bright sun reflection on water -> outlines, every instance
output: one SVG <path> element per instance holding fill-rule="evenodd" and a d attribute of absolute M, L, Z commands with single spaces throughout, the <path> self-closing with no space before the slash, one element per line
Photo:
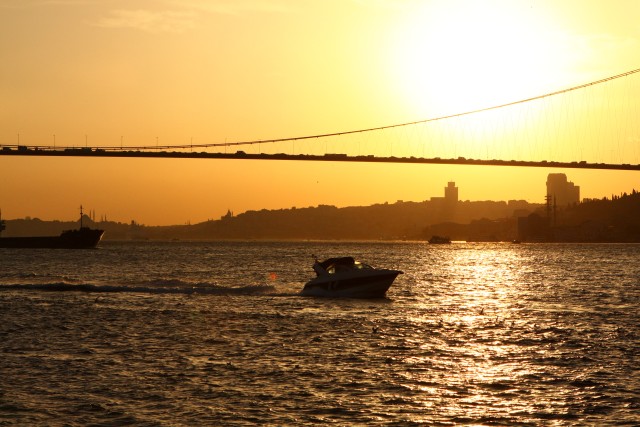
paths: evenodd
<path fill-rule="evenodd" d="M 539 278 L 532 270 L 531 262 L 520 249 L 507 246 L 471 246 L 457 247 L 453 245 L 445 247 L 429 247 L 426 257 L 422 260 L 425 274 L 421 286 L 438 289 L 423 304 L 424 315 L 432 319 L 434 310 L 440 315 L 437 323 L 422 318 L 422 327 L 429 330 L 420 346 L 425 354 L 406 361 L 416 368 L 406 375 L 416 381 L 415 388 L 428 396 L 438 391 L 430 382 L 446 384 L 446 400 L 456 396 L 456 405 L 449 407 L 449 411 L 468 417 L 489 417 L 484 407 L 488 402 L 504 411 L 519 411 L 530 410 L 532 390 L 522 390 L 521 385 L 524 379 L 545 373 L 526 365 L 523 360 L 531 356 L 531 344 L 544 338 L 536 324 L 529 321 L 525 311 L 531 281 Z M 544 359 L 548 355 L 546 350 L 536 349 L 535 358 Z M 543 394 L 535 398 L 541 403 L 545 399 Z M 420 316 L 414 316 L 413 321 L 420 322 Z M 440 374 L 434 380 L 434 371 Z"/>

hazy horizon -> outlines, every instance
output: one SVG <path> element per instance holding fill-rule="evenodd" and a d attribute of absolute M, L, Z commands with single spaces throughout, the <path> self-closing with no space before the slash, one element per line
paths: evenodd
<path fill-rule="evenodd" d="M 229 208 L 222 214 L 216 217 L 212 216 L 205 219 L 193 221 L 189 219 L 179 223 L 148 224 L 134 217 L 126 218 L 112 218 L 109 214 L 109 210 L 101 211 L 83 204 L 75 207 L 75 216 L 66 215 L 62 217 L 44 217 L 28 214 L 21 217 L 8 217 L 0 206 L 0 214 L 3 220 L 8 220 L 36 219 L 44 221 L 53 221 L 70 222 L 77 221 L 79 217 L 79 209 L 82 205 L 83 214 L 89 217 L 93 216 L 96 222 L 105 221 L 120 223 L 129 223 L 134 220 L 137 224 L 148 226 L 170 226 L 201 223 L 211 220 L 219 220 L 229 212 L 234 216 L 240 215 L 249 211 L 256 211 L 267 210 L 271 211 L 310 208 L 316 208 L 322 205 L 339 208 L 358 207 L 366 207 L 381 204 L 394 204 L 400 202 L 418 203 L 427 202 L 434 198 L 444 197 L 444 192 L 447 181 L 441 187 L 439 193 L 427 195 L 421 200 L 411 200 L 401 199 L 374 201 L 367 204 L 354 204 L 334 205 L 327 203 L 319 203 L 314 205 L 284 206 L 267 208 L 258 206 L 253 208 L 240 211 Z M 545 203 L 544 190 L 540 199 L 532 201 L 520 198 L 494 199 L 482 199 L 464 198 L 465 190 L 461 189 L 458 182 L 453 180 L 459 190 L 459 202 L 504 202 L 524 200 L 529 203 L 542 205 Z M 631 194 L 637 188 L 630 188 L 619 193 L 612 192 L 598 196 L 583 196 L 583 190 L 581 186 L 580 191 L 580 200 L 589 199 L 612 199 L 612 196 L 619 196 L 624 193 Z M 571 174 L 566 174 L 568 181 L 580 187 L 578 183 L 571 179 Z M 548 173 L 564 173 L 552 170 Z M 543 188 L 547 177 L 542 183 Z"/>

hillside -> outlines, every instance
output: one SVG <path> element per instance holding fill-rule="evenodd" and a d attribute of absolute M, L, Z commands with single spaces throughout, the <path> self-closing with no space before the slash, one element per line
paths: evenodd
<path fill-rule="evenodd" d="M 592 242 L 640 242 L 640 193 L 634 192 L 599 200 L 588 200 L 574 206 L 555 210 L 548 219 L 543 205 L 521 201 L 499 202 L 492 201 L 470 202 L 457 202 L 454 209 L 447 209 L 437 200 L 418 202 L 402 202 L 340 208 L 326 205 L 314 207 L 251 211 L 234 216 L 229 214 L 219 219 L 192 225 L 146 226 L 133 221 L 129 223 L 109 222 L 95 222 L 85 215 L 83 225 L 106 230 L 104 240 L 377 240 L 427 240 L 433 235 L 445 235 L 455 240 L 478 241 L 510 241 L 520 236 L 522 223 L 530 218 L 544 225 L 539 235 L 530 235 L 526 240 L 539 241 Z M 78 222 L 48 221 L 27 218 L 6 221 L 6 230 L 1 234 L 6 237 L 19 236 L 58 235 L 64 230 L 78 228 Z"/>
<path fill-rule="evenodd" d="M 455 212 L 448 211 L 439 201 L 407 202 L 399 201 L 392 204 L 387 203 L 365 206 L 339 208 L 325 205 L 314 207 L 271 210 L 249 211 L 236 216 L 228 215 L 219 219 L 192 225 L 158 226 L 144 226 L 132 220 L 130 224 L 111 222 L 94 222 L 85 216 L 84 225 L 105 229 L 105 240 L 170 240 L 175 239 L 198 240 L 253 239 L 380 240 L 405 239 L 423 239 L 426 226 L 447 221 L 465 223 L 482 218 L 493 220 L 514 216 L 516 212 L 530 212 L 539 207 L 522 201 L 508 203 L 491 201 L 473 202 L 458 202 Z M 73 222 L 43 221 L 36 219 L 7 220 L 7 229 L 3 236 L 55 235 L 66 229 L 77 228 L 78 224 Z"/>

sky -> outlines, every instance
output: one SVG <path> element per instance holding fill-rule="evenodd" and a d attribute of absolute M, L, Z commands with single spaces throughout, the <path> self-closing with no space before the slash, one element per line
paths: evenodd
<path fill-rule="evenodd" d="M 0 0 L 0 145 L 117 146 L 197 145 L 333 133 L 423 120 L 511 102 L 572 87 L 640 68 L 640 1 L 518 0 L 499 1 L 415 0 Z M 628 172 L 501 167 L 186 159 L 109 159 L 0 156 L 0 207 L 4 219 L 35 217 L 45 220 L 76 218 L 79 205 L 108 220 L 156 225 L 196 223 L 247 210 L 300 208 L 319 205 L 358 206 L 397 201 L 422 201 L 443 194 L 448 181 L 456 181 L 461 200 L 521 200 L 543 203 L 547 173 L 565 173 L 581 190 L 581 197 L 599 198 L 640 188 L 640 172 Z M 633 119 L 640 111 L 640 74 L 617 80 L 608 88 L 594 87 L 562 100 L 549 99 L 465 121 L 461 119 L 344 140 L 298 142 L 246 148 L 268 152 L 347 152 L 351 154 L 409 155 L 574 160 L 640 164 L 640 129 Z M 495 119 L 494 127 L 477 129 Z M 574 124 L 560 129 L 563 120 Z"/>

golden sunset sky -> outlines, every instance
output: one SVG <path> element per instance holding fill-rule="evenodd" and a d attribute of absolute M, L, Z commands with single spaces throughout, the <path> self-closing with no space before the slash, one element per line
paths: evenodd
<path fill-rule="evenodd" d="M 471 1 L 443 0 L 0 0 L 0 145 L 113 146 L 141 146 L 218 143 L 321 134 L 411 122 L 537 96 L 640 68 L 640 0 L 539 0 Z M 425 200 L 442 194 L 448 180 L 457 182 L 462 200 L 524 200 L 543 203 L 547 173 L 564 172 L 581 190 L 581 197 L 603 197 L 640 188 L 640 173 L 531 168 L 231 160 L 115 159 L 0 156 L 0 209 L 5 220 L 28 216 L 49 219 L 75 219 L 79 204 L 110 220 L 157 225 L 193 223 L 219 218 L 229 209 L 237 213 L 252 210 L 328 205 L 348 206 Z M 632 75 L 610 89 L 593 88 L 564 101 L 546 101 L 513 113 L 497 111 L 501 127 L 515 126 L 490 142 L 464 142 L 459 133 L 478 129 L 461 120 L 449 122 L 450 129 L 425 145 L 399 148 L 410 155 L 521 158 L 528 160 L 579 160 L 640 164 L 640 136 L 637 125 L 640 75 Z M 337 140 L 245 149 L 305 153 L 313 143 L 330 153 L 346 152 L 358 144 L 358 154 L 389 154 L 392 148 L 379 141 L 386 137 L 361 135 L 347 147 Z M 426 131 L 424 127 L 388 135 L 391 140 Z M 564 119 L 576 123 L 568 130 L 557 131 L 554 123 Z M 455 151 L 439 148 L 449 143 L 444 134 L 455 140 Z M 580 116 L 589 107 L 592 116 Z"/>

